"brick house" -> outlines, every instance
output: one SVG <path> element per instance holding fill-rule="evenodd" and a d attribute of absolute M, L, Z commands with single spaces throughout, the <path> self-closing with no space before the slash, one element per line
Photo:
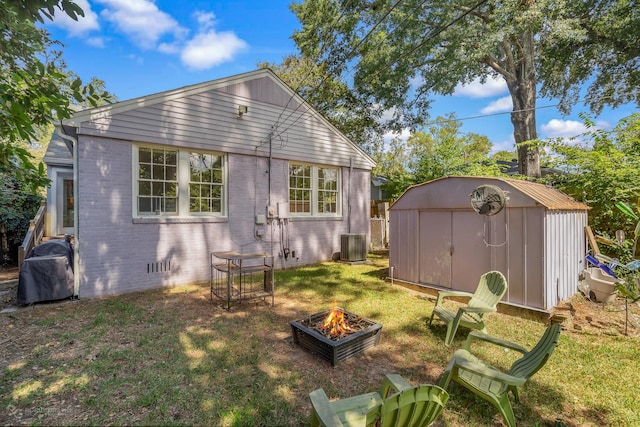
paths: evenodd
<path fill-rule="evenodd" d="M 209 280 L 211 251 L 265 252 L 274 255 L 277 269 L 330 260 L 340 249 L 341 234 L 358 233 L 369 235 L 370 172 L 375 162 L 302 99 L 271 71 L 264 69 L 78 112 L 57 129 L 45 158 L 52 184 L 47 196 L 47 235 L 73 234 L 75 239 L 75 290 L 82 298 L 198 282 Z"/>

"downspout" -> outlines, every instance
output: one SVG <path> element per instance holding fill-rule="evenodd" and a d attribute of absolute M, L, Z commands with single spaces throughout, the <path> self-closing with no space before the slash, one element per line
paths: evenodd
<path fill-rule="evenodd" d="M 74 184 L 73 189 L 73 195 L 75 203 L 73 216 L 74 224 L 74 242 L 73 246 L 74 252 L 73 266 L 74 278 L 74 296 L 79 297 L 79 284 L 80 280 L 79 267 L 79 244 L 80 240 L 79 233 L 79 207 L 78 188 L 79 184 L 78 177 L 78 142 L 76 138 L 65 134 L 61 122 L 60 125 L 55 126 L 56 132 L 60 137 L 72 144 L 73 170 L 73 180 Z"/>
<path fill-rule="evenodd" d="M 347 205 L 348 213 L 347 211 L 348 217 L 348 232 L 350 235 L 351 231 L 351 193 L 352 181 L 351 181 L 353 169 L 353 157 L 350 157 L 349 174 L 348 186 Z"/>
<path fill-rule="evenodd" d="M 268 199 L 269 207 L 271 207 L 271 203 L 272 203 L 271 199 L 272 193 L 271 195 L 272 189 L 271 187 L 272 183 L 271 175 L 272 159 L 272 138 L 273 132 L 272 130 L 269 134 L 269 148 L 268 169 Z"/>
<path fill-rule="evenodd" d="M 270 216 L 268 211 L 272 206 L 272 145 L 273 125 L 271 130 L 268 136 L 269 147 L 268 168 L 267 166 L 268 180 L 268 204 L 266 208 L 267 212 L 267 223 L 269 224 L 271 232 L 271 255 L 274 255 L 274 245 L 273 241 L 274 231 L 274 223 L 276 223 L 275 219 Z"/>

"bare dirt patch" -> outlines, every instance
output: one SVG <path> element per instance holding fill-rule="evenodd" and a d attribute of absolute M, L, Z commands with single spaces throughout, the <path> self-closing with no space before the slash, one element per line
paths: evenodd
<path fill-rule="evenodd" d="M 613 336 L 626 334 L 635 337 L 640 336 L 640 305 L 636 303 L 626 304 L 624 299 L 618 298 L 611 303 L 605 304 L 591 301 L 586 297 L 579 293 L 568 300 L 558 305 L 555 311 L 556 315 L 564 317 L 563 323 L 567 331 L 592 335 L 608 335 Z M 628 318 L 626 309 L 628 307 Z"/>
<path fill-rule="evenodd" d="M 0 266 L 0 311 L 11 305 L 15 304 L 16 294 L 17 296 L 18 276 L 18 267 L 10 267 Z"/>
<path fill-rule="evenodd" d="M 193 407 L 177 405 L 168 397 L 148 395 L 153 389 L 143 374 L 153 365 L 159 374 L 154 380 L 161 383 L 165 376 L 176 382 L 172 387 L 163 386 L 162 390 L 193 396 L 194 401 L 209 402 L 210 394 L 229 401 L 221 407 L 230 407 L 236 400 L 231 399 L 232 393 L 253 398 L 267 392 L 243 393 L 247 390 L 266 387 L 277 379 L 292 376 L 288 383 L 295 384 L 297 378 L 315 387 L 322 385 L 335 395 L 348 396 L 359 394 L 368 389 L 386 373 L 399 371 L 418 373 L 422 382 L 436 382 L 447 363 L 434 349 L 434 356 L 426 359 L 411 357 L 410 340 L 383 338 L 380 344 L 356 358 L 346 360 L 337 369 L 330 369 L 314 355 L 296 348 L 287 325 L 287 321 L 301 318 L 316 309 L 303 299 L 295 299 L 285 294 L 279 296 L 273 308 L 263 301 L 243 305 L 242 310 L 225 310 L 210 301 L 208 287 L 180 288 L 91 300 L 86 299 L 37 304 L 0 315 L 0 328 L 8 333 L 0 338 L 0 358 L 11 362 L 8 368 L 14 393 L 35 394 L 32 403 L 19 395 L 7 409 L 7 419 L 13 424 L 79 425 L 104 422 L 131 424 L 171 424 L 170 419 L 186 424 L 215 424 L 220 418 L 199 418 Z M 624 299 L 605 305 L 592 302 L 578 294 L 559 306 L 555 315 L 563 317 L 567 333 L 591 336 L 624 335 L 625 320 Z M 187 382 L 171 371 L 177 369 L 175 348 L 169 345 L 152 347 L 170 351 L 146 352 L 148 342 L 164 343 L 171 339 L 179 340 L 189 369 L 196 372 L 216 365 L 216 383 L 205 375 L 195 375 Z M 288 396 L 295 411 L 278 418 L 278 425 L 300 425 L 299 420 L 308 417 L 308 389 L 298 385 L 295 394 Z M 256 369 L 249 363 L 236 362 L 231 369 L 223 363 L 229 353 L 252 359 L 267 353 L 271 356 Z M 468 426 L 455 410 L 460 409 L 454 402 L 436 425 Z M 11 299 L 15 300 L 17 269 L 13 277 L 2 276 L 2 289 L 12 289 Z M 270 322 L 259 322 L 266 312 L 277 319 L 278 329 L 269 329 Z M 203 338 L 214 331 L 222 330 L 226 341 Z M 630 315 L 640 316 L 640 306 L 634 304 L 630 306 Z M 157 407 L 165 411 L 162 419 L 151 417 Z M 115 414 L 105 414 L 101 409 L 107 401 Z M 640 336 L 639 330 L 630 324 L 629 336 Z M 113 384 L 122 376 L 125 371 L 127 380 L 122 384 Z M 495 414 L 493 424 L 502 426 L 502 419 Z M 408 330 L 407 334 L 424 333 L 422 328 Z M 409 293 L 427 299 L 425 295 L 406 289 Z M 206 396 L 197 394 L 198 387 L 207 392 Z M 379 277 L 383 279 L 387 269 L 380 269 Z M 520 406 L 520 414 L 533 410 Z M 603 422 L 581 425 L 606 425 L 606 417 Z M 598 413 L 586 417 L 590 420 L 597 419 Z M 548 417 L 540 425 L 551 425 Z M 42 391 L 32 390 L 39 383 Z M 0 310 L 11 304 L 2 302 Z M 173 330 L 163 325 L 178 325 Z M 243 346 L 242 353 L 233 349 Z"/>
<path fill-rule="evenodd" d="M 566 330 L 575 333 L 615 335 L 626 334 L 630 336 L 640 336 L 640 303 L 630 303 L 625 306 L 625 300 L 620 298 L 611 303 L 604 304 L 592 301 L 581 293 L 577 293 L 571 298 L 559 304 L 554 312 L 556 316 L 560 316 Z M 18 267 L 12 267 L 0 266 L 0 311 L 15 305 L 18 283 Z M 628 308 L 629 315 L 627 317 L 626 308 Z M 418 293 L 408 289 L 408 292 Z"/>
<path fill-rule="evenodd" d="M 8 281 L 13 280 L 17 281 L 18 277 L 18 267 L 8 266 L 0 266 L 0 282 Z"/>

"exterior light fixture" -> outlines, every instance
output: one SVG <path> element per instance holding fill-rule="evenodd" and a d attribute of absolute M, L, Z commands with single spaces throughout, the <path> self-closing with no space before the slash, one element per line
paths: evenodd
<path fill-rule="evenodd" d="M 238 115 L 240 116 L 244 116 L 242 115 L 248 112 L 248 106 L 244 105 L 239 105 L 238 108 Z"/>

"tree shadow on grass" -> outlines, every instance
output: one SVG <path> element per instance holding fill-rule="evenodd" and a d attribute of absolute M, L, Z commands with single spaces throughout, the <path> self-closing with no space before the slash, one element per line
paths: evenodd
<path fill-rule="evenodd" d="M 566 402 L 567 397 L 561 393 L 558 389 L 544 385 L 534 377 L 523 387 L 519 387 L 520 402 L 516 402 L 511 394 L 509 398 L 518 426 L 568 426 L 597 425 L 612 425 L 607 420 L 608 416 L 605 409 L 600 408 L 585 408 L 577 412 L 565 413 L 564 408 L 567 404 L 571 406 L 573 402 Z M 459 384 L 452 382 L 448 388 L 450 398 L 447 404 L 447 410 L 463 415 L 465 425 L 507 425 L 500 412 L 491 403 L 480 398 Z M 542 395 L 545 403 L 544 410 L 538 405 Z"/>
<path fill-rule="evenodd" d="M 317 275 L 333 275 L 339 284 L 345 279 L 329 266 L 317 266 L 302 272 L 295 272 L 287 285 L 276 289 L 275 306 L 261 300 L 235 305 L 227 311 L 210 300 L 208 284 L 123 295 L 99 300 L 82 300 L 53 309 L 25 311 L 0 319 L 9 340 L 4 349 L 15 349 L 15 353 L 3 352 L 5 381 L 0 387 L 0 407 L 9 408 L 4 417 L 7 424 L 114 424 L 277 425 L 302 425 L 308 422 L 310 414 L 309 392 L 323 387 L 332 398 L 342 398 L 376 390 L 386 373 L 399 373 L 415 384 L 436 382 L 454 351 L 462 345 L 465 333 L 456 338 L 450 348 L 443 345 L 445 326 L 436 323 L 428 332 L 424 325 L 430 314 L 416 311 L 414 297 L 404 297 L 399 300 L 410 316 L 398 317 L 377 307 L 379 316 L 387 318 L 380 344 L 334 367 L 327 361 L 294 345 L 289 322 L 325 308 L 325 301 L 336 283 L 309 283 Z M 559 418 L 569 425 L 587 424 L 607 426 L 612 415 L 602 408 L 583 408 L 555 388 L 547 386 L 535 377 L 521 391 L 521 403 L 512 402 L 519 425 L 551 425 Z M 494 407 L 454 383 L 450 389 L 451 397 L 437 425 L 496 425 L 504 422 Z M 352 284 L 347 293 L 354 303 L 366 290 Z M 381 300 L 388 294 L 387 290 L 379 290 Z"/>

